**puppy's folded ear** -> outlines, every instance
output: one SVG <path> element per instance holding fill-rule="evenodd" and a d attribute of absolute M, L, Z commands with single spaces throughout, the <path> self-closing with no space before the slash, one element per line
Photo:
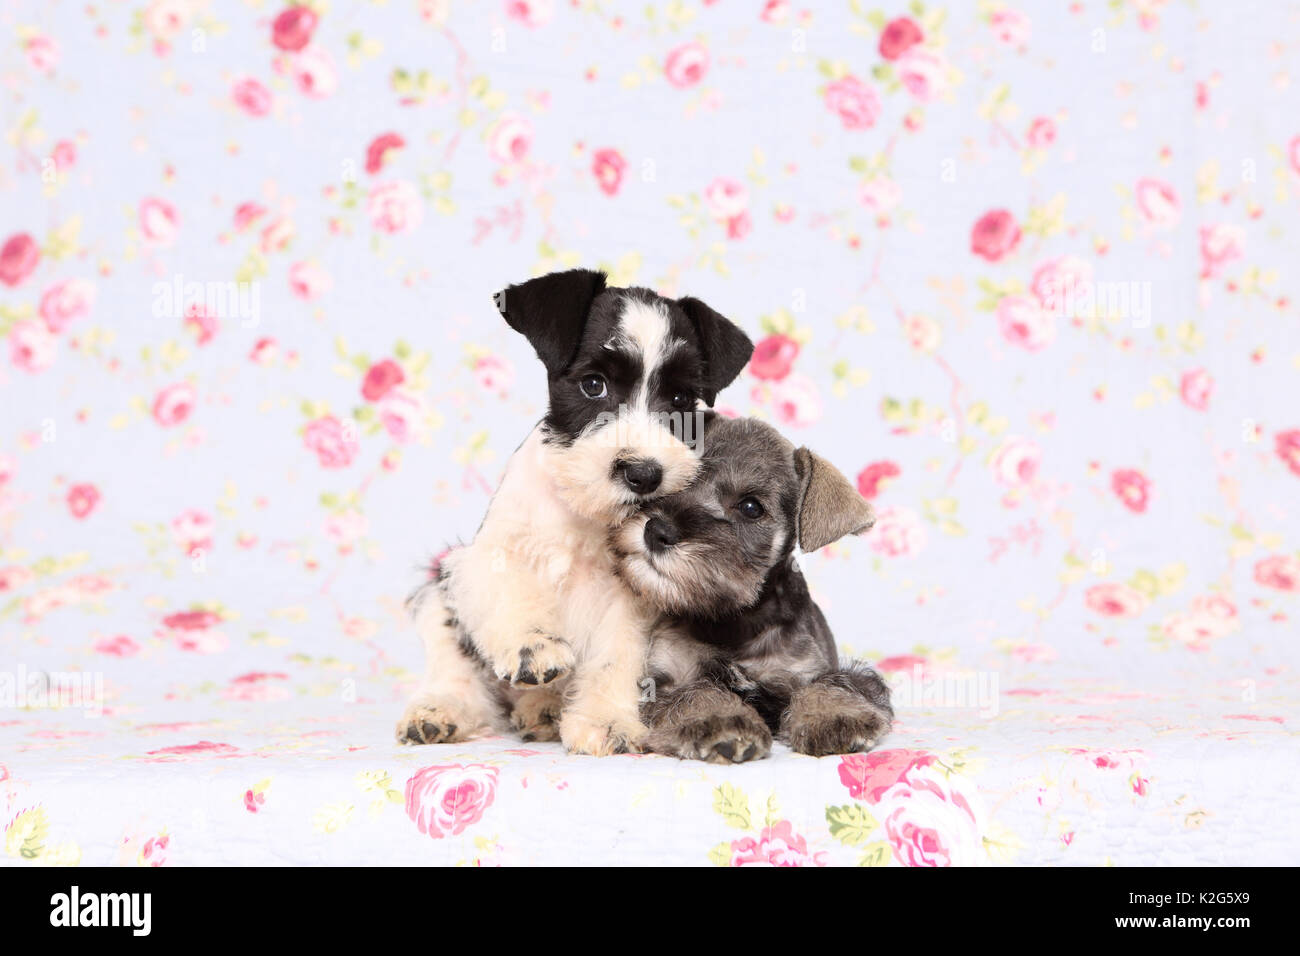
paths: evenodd
<path fill-rule="evenodd" d="M 869 529 L 875 522 L 875 515 L 871 505 L 833 465 L 803 446 L 794 452 L 796 470 L 801 486 L 798 520 L 798 542 L 804 552 L 813 552 L 848 534 L 859 534 Z"/>
<path fill-rule="evenodd" d="M 692 297 L 684 297 L 676 301 L 694 325 L 706 360 L 703 395 L 706 404 L 711 407 L 714 403 L 717 393 L 731 383 L 747 364 L 754 349 L 753 343 L 741 329 L 701 301 Z"/>
<path fill-rule="evenodd" d="M 546 368 L 549 377 L 559 375 L 568 367 L 576 354 L 593 300 L 606 287 L 605 273 L 592 270 L 576 269 L 553 273 L 510 286 L 494 295 L 494 301 L 499 311 L 511 327 L 525 336 Z"/>

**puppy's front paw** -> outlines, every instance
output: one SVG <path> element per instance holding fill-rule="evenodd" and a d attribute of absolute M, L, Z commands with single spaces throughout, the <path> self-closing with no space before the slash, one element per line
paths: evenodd
<path fill-rule="evenodd" d="M 548 684 L 567 675 L 574 666 L 575 657 L 567 641 L 541 632 L 530 634 L 530 639 L 507 651 L 495 655 L 494 668 L 497 678 L 508 681 L 513 687 L 525 688 Z"/>
<path fill-rule="evenodd" d="M 474 728 L 468 726 L 466 721 L 447 708 L 426 702 L 417 702 L 409 705 L 397 723 L 395 736 L 398 743 L 415 745 L 453 742 L 466 739 L 472 732 Z"/>
<path fill-rule="evenodd" d="M 562 714 L 559 727 L 560 737 L 569 753 L 603 756 L 621 753 L 640 752 L 648 729 L 637 720 L 620 717 L 607 718 L 570 712 Z"/>
<path fill-rule="evenodd" d="M 790 746 L 797 752 L 814 756 L 836 755 L 870 750 L 889 731 L 891 724 L 890 716 L 864 701 L 856 701 L 854 706 L 839 710 L 793 713 L 783 729 Z"/>
<path fill-rule="evenodd" d="M 562 708 L 562 698 L 548 689 L 544 688 L 522 694 L 512 708 L 511 724 L 525 742 L 560 740 L 559 724 Z"/>
<path fill-rule="evenodd" d="M 747 712 L 719 715 L 690 716 L 657 731 L 652 741 L 652 750 L 685 759 L 697 759 L 720 764 L 739 763 L 766 757 L 770 751 L 772 739 L 769 729 L 756 713 Z"/>

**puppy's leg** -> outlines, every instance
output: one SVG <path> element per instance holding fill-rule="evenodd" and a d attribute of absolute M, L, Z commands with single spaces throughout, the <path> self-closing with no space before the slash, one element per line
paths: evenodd
<path fill-rule="evenodd" d="M 397 724 L 395 737 L 399 743 L 426 744 L 460 741 L 493 726 L 500 710 L 480 665 L 468 656 L 459 644 L 460 630 L 440 599 L 436 586 L 430 583 L 413 598 L 415 626 L 424 644 L 426 659 L 424 675 Z"/>
<path fill-rule="evenodd" d="M 515 693 L 510 718 L 513 727 L 525 742 L 560 740 L 559 723 L 563 707 L 563 696 L 560 688 L 553 683 L 539 688 Z"/>
<path fill-rule="evenodd" d="M 581 650 L 582 658 L 570 681 L 560 722 L 560 738 L 570 752 L 600 756 L 640 750 L 646 731 L 639 714 L 648 650 L 649 621 L 639 612 L 630 595 L 619 586 L 605 589 L 599 595 L 605 606 L 590 632 L 585 634 Z"/>
<path fill-rule="evenodd" d="M 779 736 L 797 752 L 818 756 L 870 750 L 891 729 L 893 713 L 887 686 L 875 671 L 862 664 L 851 663 L 846 667 L 827 672 L 794 691 L 789 705 L 782 718 Z"/>
<path fill-rule="evenodd" d="M 532 565 L 508 549 L 477 542 L 453 553 L 444 560 L 444 594 L 481 657 L 485 660 L 497 677 L 516 687 L 533 687 L 560 679 L 574 667 L 574 651 L 558 631 L 555 592 Z"/>
<path fill-rule="evenodd" d="M 757 711 L 730 690 L 705 677 L 671 691 L 647 707 L 650 728 L 648 750 L 686 759 L 698 759 L 716 763 L 738 763 L 768 756 L 773 736 Z"/>

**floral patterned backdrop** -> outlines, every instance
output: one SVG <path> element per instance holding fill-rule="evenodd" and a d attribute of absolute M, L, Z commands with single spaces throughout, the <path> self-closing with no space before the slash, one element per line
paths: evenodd
<path fill-rule="evenodd" d="M 465 830 L 436 819 L 442 793 L 490 794 L 511 770 L 496 751 L 392 753 L 389 726 L 421 662 L 400 606 L 430 555 L 475 531 L 503 464 L 543 409 L 542 370 L 491 306 L 495 289 L 558 267 L 602 266 L 616 283 L 698 296 L 743 326 L 758 344 L 751 366 L 719 400 L 727 410 L 766 418 L 836 463 L 878 507 L 877 529 L 811 559 L 809 576 L 843 647 L 905 678 L 970 671 L 997 678 L 1000 718 L 949 709 L 901 709 L 898 748 L 821 772 L 844 806 L 811 813 L 829 847 L 875 847 L 875 861 L 932 862 L 911 828 L 861 816 L 914 794 L 942 795 L 932 825 L 955 840 L 950 857 L 1056 861 L 1097 802 L 1060 810 L 1062 795 L 1101 792 L 1067 768 L 1115 769 L 1115 801 L 1160 801 L 1149 815 L 1217 833 L 1216 853 L 1243 834 L 1240 804 L 1196 792 L 1225 784 L 1203 748 L 1237 742 L 1250 767 L 1275 766 L 1274 747 L 1294 737 L 1300 573 L 1300 246 L 1300 4 L 1159 2 L 968 3 L 505 0 L 280 1 L 56 0 L 0 8 L 4 156 L 0 168 L 0 651 L 7 671 L 74 670 L 104 675 L 107 722 L 28 708 L 0 715 L 10 857 L 76 856 L 94 841 L 70 796 L 56 820 L 58 761 L 148 761 L 326 750 L 368 751 L 359 790 L 408 807 L 400 837 Z M 753 832 L 709 859 L 823 861 L 770 805 L 763 821 L 720 770 L 701 807 Z M 137 861 L 158 862 L 179 823 L 162 803 L 101 838 Z M 349 813 L 302 785 L 315 834 L 334 833 Z M 964 808 L 977 780 L 990 814 L 1019 800 L 998 829 Z M 265 798 L 250 769 L 233 805 L 256 814 Z M 1001 722 L 1020 713 L 1042 735 L 1022 743 Z M 1172 733 L 1191 763 L 1160 775 Z M 1090 863 L 1117 852 L 1098 825 Z"/>

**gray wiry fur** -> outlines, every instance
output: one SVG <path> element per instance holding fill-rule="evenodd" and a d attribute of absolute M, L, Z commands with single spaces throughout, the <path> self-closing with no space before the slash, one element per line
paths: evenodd
<path fill-rule="evenodd" d="M 888 689 L 879 675 L 862 663 L 839 663 L 832 634 L 793 557 L 798 528 L 816 528 L 821 545 L 844 533 L 864 531 L 873 521 L 869 506 L 829 464 L 792 445 L 769 426 L 755 420 L 709 417 L 702 443 L 704 467 L 690 488 L 646 505 L 637 516 L 610 534 L 623 580 L 664 614 L 650 653 L 657 698 L 644 707 L 652 749 L 682 757 L 731 763 L 767 755 L 772 733 L 800 753 L 819 755 L 867 750 L 889 731 L 893 714 Z M 761 503 L 762 516 L 746 517 L 738 506 L 751 497 Z"/>

